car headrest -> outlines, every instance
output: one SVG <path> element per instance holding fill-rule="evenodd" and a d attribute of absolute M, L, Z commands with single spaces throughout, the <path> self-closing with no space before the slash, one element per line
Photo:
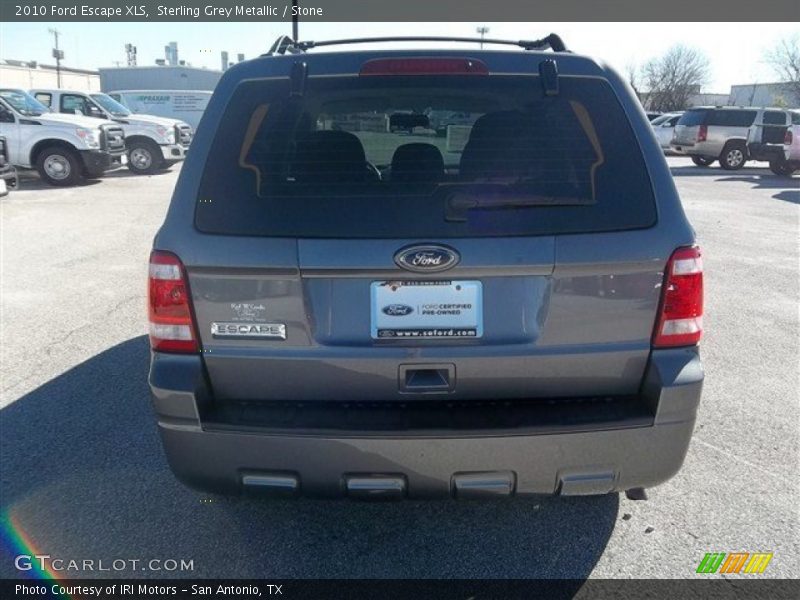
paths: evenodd
<path fill-rule="evenodd" d="M 444 162 L 441 152 L 436 146 L 426 143 L 410 143 L 399 146 L 394 152 L 391 165 L 391 175 L 392 181 L 414 182 L 433 182 L 440 181 L 444 174 Z"/>
<path fill-rule="evenodd" d="M 301 135 L 296 141 L 296 149 L 293 164 L 293 174 L 298 181 L 304 183 L 325 183 L 363 181 L 367 173 L 365 152 L 361 141 L 352 133 L 341 131 L 316 131 Z"/>
<path fill-rule="evenodd" d="M 524 115 L 518 111 L 500 111 L 486 114 L 477 119 L 472 128 L 469 139 L 463 150 L 460 165 L 460 174 L 464 177 L 473 177 L 514 172 L 519 168 L 524 155 L 520 150 L 528 146 L 528 140 L 521 129 L 524 122 Z"/>

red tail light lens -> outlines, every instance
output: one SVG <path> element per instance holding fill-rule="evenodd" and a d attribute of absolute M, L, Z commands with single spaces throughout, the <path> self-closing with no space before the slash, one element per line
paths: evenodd
<path fill-rule="evenodd" d="M 489 75 L 488 66 L 480 60 L 464 58 L 394 58 L 392 59 L 373 59 L 364 63 L 360 70 L 360 76 L 423 75 Z"/>
<path fill-rule="evenodd" d="M 785 133 L 784 140 L 784 144 L 787 145 L 791 145 L 793 142 L 793 135 L 792 130 L 788 129 Z"/>
<path fill-rule="evenodd" d="M 708 129 L 707 125 L 700 125 L 699 128 L 697 136 L 697 141 L 699 142 L 703 142 L 707 141 L 707 137 Z"/>
<path fill-rule="evenodd" d="M 149 268 L 149 331 L 151 348 L 158 351 L 184 353 L 197 353 L 199 349 L 191 315 L 190 301 L 185 271 L 179 258 L 171 253 L 155 251 L 151 254 Z"/>
<path fill-rule="evenodd" d="M 697 246 L 676 249 L 668 262 L 663 286 L 660 311 L 653 337 L 653 347 L 670 347 L 694 345 L 698 343 L 702 335 L 703 295 L 703 269 L 701 253 Z"/>

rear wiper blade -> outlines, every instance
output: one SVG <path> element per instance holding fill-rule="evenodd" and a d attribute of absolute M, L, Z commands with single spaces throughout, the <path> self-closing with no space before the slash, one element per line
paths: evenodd
<path fill-rule="evenodd" d="M 594 204 L 593 200 L 589 198 L 567 197 L 547 195 L 525 194 L 514 196 L 500 194 L 454 191 L 446 197 L 445 220 L 452 222 L 463 222 L 467 220 L 467 213 L 473 209 L 494 209 L 540 207 L 545 206 L 577 206 Z"/>

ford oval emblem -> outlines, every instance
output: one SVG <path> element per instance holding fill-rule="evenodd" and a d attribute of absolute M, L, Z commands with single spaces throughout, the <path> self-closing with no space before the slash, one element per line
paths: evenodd
<path fill-rule="evenodd" d="M 444 271 L 453 267 L 458 264 L 460 257 L 458 253 L 453 249 L 442 245 L 431 244 L 429 245 L 417 245 L 404 248 L 397 252 L 395 256 L 395 261 L 398 266 L 407 270 L 418 272 L 435 272 Z"/>
<path fill-rule="evenodd" d="M 386 306 L 381 309 L 383 313 L 389 316 L 406 316 L 412 313 L 414 310 L 412 307 L 404 304 L 391 304 Z"/>

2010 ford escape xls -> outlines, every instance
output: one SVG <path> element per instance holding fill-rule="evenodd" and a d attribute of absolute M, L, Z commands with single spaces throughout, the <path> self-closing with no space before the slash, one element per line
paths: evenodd
<path fill-rule="evenodd" d="M 596 494 L 657 485 L 678 472 L 690 441 L 704 377 L 697 348 L 702 326 L 702 259 L 660 149 L 642 109 L 624 81 L 608 67 L 567 51 L 556 35 L 506 51 L 451 49 L 399 50 L 313 52 L 318 43 L 280 39 L 269 54 L 226 70 L 201 122 L 149 260 L 150 384 L 165 452 L 176 477 L 199 489 L 235 493 L 252 490 L 291 495 L 412 497 L 505 495 L 539 493 Z M 430 114 L 468 114 L 471 118 L 431 127 Z"/>

